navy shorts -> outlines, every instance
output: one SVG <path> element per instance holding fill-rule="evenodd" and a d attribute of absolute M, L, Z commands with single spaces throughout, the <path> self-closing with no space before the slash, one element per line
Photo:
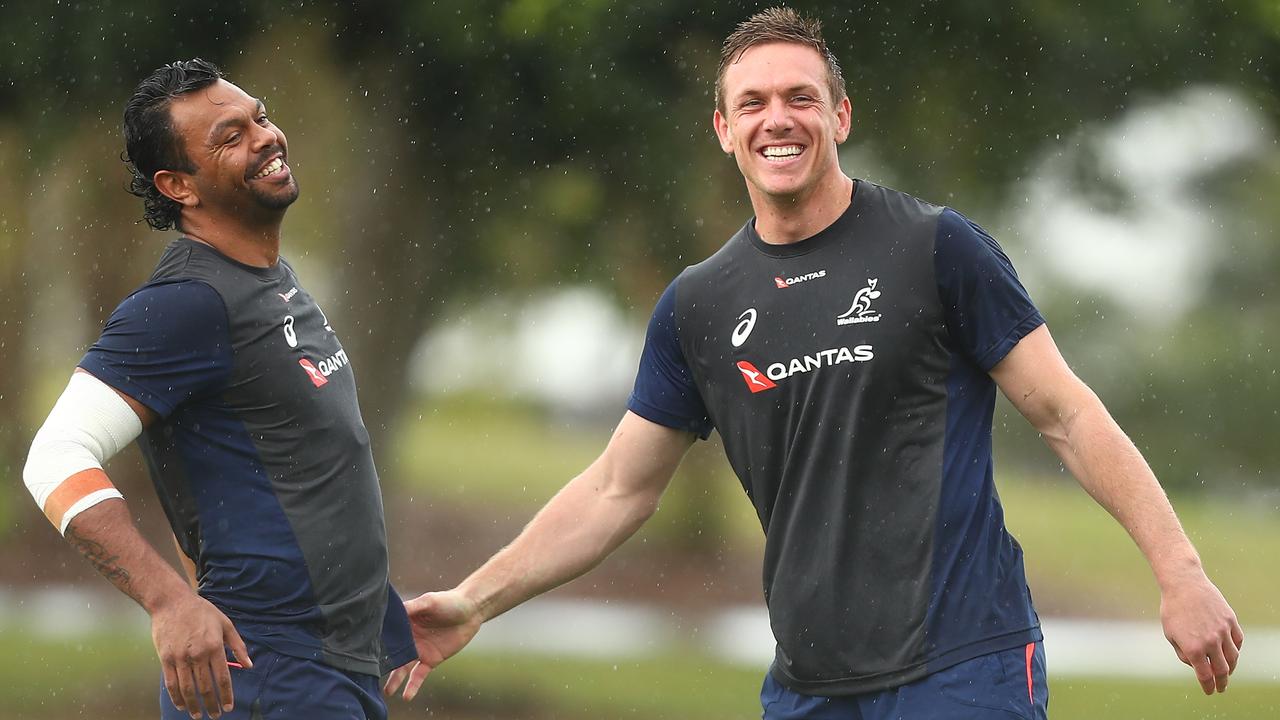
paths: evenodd
<path fill-rule="evenodd" d="M 1047 720 L 1048 693 L 1043 643 L 1038 643 L 981 656 L 942 670 L 915 682 L 883 691 L 850 696 L 828 697 L 802 695 L 784 687 L 768 673 L 761 691 L 764 720 L 913 720 L 927 718 L 931 720 Z"/>
<path fill-rule="evenodd" d="M 245 639 L 254 666 L 250 669 L 231 668 L 235 707 L 220 717 L 227 720 L 387 720 L 387 708 L 381 693 L 380 678 L 341 670 L 316 661 L 279 654 L 264 646 Z M 162 682 L 160 692 L 161 720 L 190 720 L 190 715 L 174 706 Z"/>

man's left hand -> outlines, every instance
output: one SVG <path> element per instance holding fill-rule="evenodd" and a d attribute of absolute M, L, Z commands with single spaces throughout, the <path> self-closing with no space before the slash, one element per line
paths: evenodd
<path fill-rule="evenodd" d="M 1161 617 L 1165 635 L 1174 648 L 1179 659 L 1193 668 L 1204 693 L 1208 695 L 1226 690 L 1230 675 L 1236 668 L 1244 637 L 1236 615 L 1216 586 L 1200 571 L 1190 577 L 1171 585 L 1162 592 Z"/>

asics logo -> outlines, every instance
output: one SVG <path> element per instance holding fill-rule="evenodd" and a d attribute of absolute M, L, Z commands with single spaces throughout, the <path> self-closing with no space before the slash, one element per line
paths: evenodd
<path fill-rule="evenodd" d="M 754 308 L 750 308 L 742 313 L 739 317 L 740 321 L 734 329 L 731 338 L 731 342 L 734 347 L 740 347 L 744 343 L 754 327 L 757 317 L 757 313 Z"/>

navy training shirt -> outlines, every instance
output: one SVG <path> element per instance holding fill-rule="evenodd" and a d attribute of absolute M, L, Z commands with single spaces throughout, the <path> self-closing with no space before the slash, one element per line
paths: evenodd
<path fill-rule="evenodd" d="M 687 269 L 667 288 L 653 313 L 629 409 L 652 422 L 706 436 L 713 426 L 721 434 L 728 459 L 756 508 L 766 535 L 763 582 L 778 651 L 772 670 L 779 682 L 803 694 L 838 695 L 870 692 L 902 685 L 964 660 L 1042 639 L 1025 578 L 1019 545 L 1006 530 L 993 482 L 991 431 L 996 387 L 988 373 L 1025 335 L 1044 323 L 1004 253 L 988 234 L 958 213 L 865 181 L 857 181 L 850 207 L 831 227 L 789 246 L 765 244 L 750 221 L 711 258 Z"/>
<path fill-rule="evenodd" d="M 353 672 L 377 676 L 416 658 L 405 609 L 388 582 L 388 561 L 382 500 L 368 435 L 360 415 L 351 363 L 326 317 L 283 259 L 271 268 L 247 267 L 205 245 L 182 237 L 168 246 L 149 282 L 119 304 L 79 367 L 150 408 L 158 416 L 139 440 L 162 506 L 182 549 L 196 564 L 200 594 L 228 615 L 240 633 L 287 655 L 317 660 Z"/>

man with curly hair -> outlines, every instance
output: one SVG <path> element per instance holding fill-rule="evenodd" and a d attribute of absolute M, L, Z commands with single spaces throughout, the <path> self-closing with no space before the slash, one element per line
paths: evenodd
<path fill-rule="evenodd" d="M 357 400 L 352 365 L 327 318 L 280 253 L 281 226 L 287 209 L 299 195 L 285 135 L 268 117 L 264 103 L 224 79 L 217 66 L 196 58 L 162 66 L 139 84 L 124 113 L 125 154 L 133 193 L 143 199 L 146 221 L 156 230 L 178 229 L 182 235 L 168 245 L 150 279 L 116 308 L 34 440 L 23 478 L 51 522 L 104 576 L 148 611 L 163 675 L 162 718 L 386 718 L 379 677 L 415 656 L 404 607 L 388 581 L 388 560 L 380 486 Z M 101 464 L 137 437 L 190 578 L 185 582 L 141 535 Z"/>

